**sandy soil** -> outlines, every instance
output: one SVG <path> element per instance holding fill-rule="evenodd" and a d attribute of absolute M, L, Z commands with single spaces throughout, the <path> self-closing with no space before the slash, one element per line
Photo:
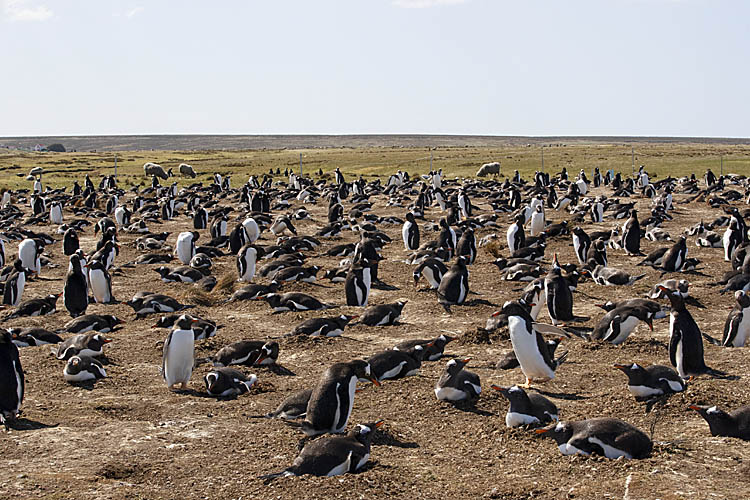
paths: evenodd
<path fill-rule="evenodd" d="M 20 428 L 0 435 L 0 463 L 6 472 L 0 480 L 0 498 L 185 498 L 568 498 L 748 498 L 750 494 L 750 446 L 736 439 L 711 437 L 705 421 L 685 407 L 691 403 L 712 403 L 731 410 L 750 401 L 748 350 L 705 346 L 708 365 L 740 377 L 737 381 L 702 377 L 649 414 L 628 394 L 625 376 L 611 367 L 614 362 L 667 363 L 668 319 L 656 321 L 653 334 L 643 325 L 620 347 L 567 339 L 560 348 L 571 351 L 555 380 L 536 388 L 557 403 L 563 420 L 602 416 L 619 416 L 649 433 L 653 427 L 654 453 L 642 461 L 561 456 L 552 440 L 544 440 L 527 431 L 506 429 L 503 419 L 508 403 L 490 389 L 492 383 L 507 385 L 524 381 L 521 371 L 495 371 L 494 364 L 511 347 L 506 332 L 492 336 L 491 343 L 476 343 L 476 330 L 506 300 L 518 298 L 519 283 L 502 282 L 489 254 L 483 250 L 471 268 L 470 287 L 487 304 L 454 307 L 451 316 L 445 313 L 433 293 L 415 290 L 397 226 L 381 226 L 395 241 L 385 249 L 380 278 L 398 290 L 372 290 L 370 303 L 383 303 L 408 298 L 400 327 L 351 326 L 340 339 L 282 339 L 279 362 L 297 376 L 278 375 L 268 368 L 244 369 L 257 374 L 261 383 L 250 393 L 228 402 L 208 397 L 201 379 L 210 368 L 204 364 L 194 371 L 188 393 L 171 393 L 159 375 L 164 330 L 149 328 L 155 318 L 137 320 L 127 305 L 92 305 L 88 312 L 115 314 L 128 320 L 123 328 L 109 335 L 113 340 L 106 351 L 108 378 L 87 386 L 70 385 L 62 379 L 63 364 L 51 355 L 49 346 L 21 348 L 21 358 L 28 381 Z M 448 346 L 447 355 L 472 357 L 469 368 L 481 376 L 484 390 L 476 405 L 454 406 L 437 401 L 432 390 L 447 360 L 425 363 L 419 376 L 384 383 L 379 389 L 367 383 L 357 395 L 350 425 L 384 418 L 386 422 L 375 438 L 370 464 L 362 472 L 333 478 L 283 478 L 265 485 L 257 476 L 286 468 L 296 456 L 301 433 L 278 421 L 248 417 L 269 412 L 289 393 L 310 386 L 329 364 L 370 355 L 403 339 L 434 337 L 444 331 L 466 336 Z M 194 308 L 195 313 L 224 325 L 215 338 L 197 342 L 196 356 L 207 356 L 232 341 L 282 335 L 316 312 L 272 314 L 263 301 Z M 719 249 L 700 249 L 689 239 L 690 255 L 702 259 L 705 274 L 684 276 L 692 282 L 691 293 L 707 308 L 691 310 L 703 330 L 719 338 L 732 298 L 707 285 L 728 268 Z M 610 249 L 610 264 L 649 275 L 631 287 L 605 288 L 589 282 L 580 284 L 574 308 L 577 314 L 591 317 L 591 327 L 604 313 L 593 305 L 597 300 L 643 296 L 661 273 L 634 265 L 640 260 Z M 147 264 L 114 277 L 115 296 L 123 302 L 142 289 L 182 298 L 192 285 L 162 283 Z M 58 243 L 47 248 L 56 266 L 28 286 L 25 299 L 61 290 L 67 262 Z M 702 205 L 677 205 L 675 219 L 664 226 L 673 236 L 702 217 L 709 221 L 719 213 Z M 343 284 L 289 285 L 285 290 L 304 290 L 329 303 L 344 304 Z M 3 325 L 60 328 L 69 318 L 60 301 L 60 311 L 48 317 L 10 320 Z M 314 218 L 297 224 L 301 233 L 311 234 L 325 224 L 326 202 L 307 206 Z M 170 232 L 171 244 L 179 231 L 191 228 L 190 220 L 184 215 L 151 229 Z M 557 251 L 562 262 L 575 261 L 569 236 L 552 242 L 547 254 Z M 115 265 L 135 259 L 134 235 L 121 234 L 122 250 Z M 215 260 L 215 276 L 236 272 L 233 256 Z M 374 197 L 376 214 L 403 216 L 405 209 L 386 208 L 384 196 Z M 331 268 L 340 259 L 321 257 L 310 251 L 309 263 Z M 96 245 L 91 227 L 82 235 L 81 244 L 87 251 Z M 326 240 L 322 249 L 357 238 L 351 231 L 340 238 Z M 473 200 L 484 213 L 490 208 L 479 196 Z M 560 221 L 564 215 L 548 210 L 548 220 Z M 498 232 L 503 242 L 507 222 L 503 216 Z M 434 207 L 426 216 L 434 221 L 442 214 Z M 259 244 L 272 244 L 271 233 L 264 233 Z M 644 241 L 644 252 L 664 244 Z M 423 241 L 436 237 L 421 227 Z M 343 306 L 334 311 L 356 313 L 357 309 Z M 585 229 L 611 228 L 611 221 Z M 53 233 L 53 226 L 39 226 L 33 229 Z M 15 253 L 16 242 L 8 244 L 8 255 Z M 486 229 L 477 232 L 477 239 L 493 231 Z"/>

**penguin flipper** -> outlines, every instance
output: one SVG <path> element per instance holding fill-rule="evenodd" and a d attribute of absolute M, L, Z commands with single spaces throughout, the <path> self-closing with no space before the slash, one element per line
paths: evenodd
<path fill-rule="evenodd" d="M 541 323 L 536 322 L 532 322 L 532 325 L 535 330 L 541 334 L 546 335 L 564 336 L 569 339 L 571 338 L 570 333 L 562 329 L 552 325 Z"/>
<path fill-rule="evenodd" d="M 705 333 L 701 331 L 701 334 L 706 341 L 713 345 L 717 345 L 718 346 L 722 345 L 721 341 L 720 341 Z"/>
<path fill-rule="evenodd" d="M 676 367 L 677 365 L 676 355 L 678 343 L 680 342 L 682 335 L 681 331 L 679 330 L 679 326 L 675 323 L 674 327 L 670 337 L 669 350 L 669 355 L 671 364 Z"/>

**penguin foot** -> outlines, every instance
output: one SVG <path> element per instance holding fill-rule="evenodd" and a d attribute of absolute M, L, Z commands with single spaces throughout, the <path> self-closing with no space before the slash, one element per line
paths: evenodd
<path fill-rule="evenodd" d="M 531 386 L 532 380 L 528 378 L 526 378 L 526 382 L 524 383 L 519 386 L 525 389 L 529 389 Z"/>

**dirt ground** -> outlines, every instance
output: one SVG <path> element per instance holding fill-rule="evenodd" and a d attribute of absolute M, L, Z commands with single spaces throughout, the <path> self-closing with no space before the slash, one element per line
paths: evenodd
<path fill-rule="evenodd" d="M 260 384 L 250 393 L 228 401 L 207 397 L 202 378 L 210 369 L 204 364 L 194 370 L 188 393 L 171 393 L 159 374 L 164 329 L 150 329 L 155 317 L 137 320 L 128 305 L 91 305 L 89 313 L 109 313 L 128 320 L 123 328 L 107 335 L 114 340 L 106 350 L 108 378 L 87 386 L 70 385 L 62 379 L 63 363 L 52 356 L 48 345 L 20 349 L 28 387 L 19 428 L 0 435 L 0 498 L 194 499 L 263 498 L 494 498 L 499 499 L 546 498 L 710 498 L 747 499 L 750 495 L 750 444 L 736 439 L 711 437 L 704 419 L 686 408 L 690 403 L 715 404 L 729 410 L 750 403 L 748 348 L 727 349 L 706 345 L 707 365 L 740 377 L 738 381 L 701 377 L 649 414 L 627 392 L 625 375 L 611 367 L 615 363 L 668 364 L 668 319 L 657 320 L 653 334 L 642 324 L 622 347 L 566 339 L 560 349 L 571 353 L 553 381 L 536 387 L 558 405 L 563 421 L 615 415 L 654 435 L 653 455 L 641 461 L 562 456 L 554 443 L 526 431 L 505 428 L 507 402 L 489 387 L 524 382 L 521 370 L 497 371 L 493 365 L 511 346 L 506 333 L 492 336 L 492 343 L 477 343 L 475 332 L 504 301 L 517 298 L 521 284 L 502 281 L 489 253 L 481 249 L 470 274 L 471 299 L 491 302 L 454 307 L 451 315 L 445 313 L 432 292 L 421 292 L 414 288 L 398 226 L 380 225 L 395 241 L 384 249 L 379 277 L 397 290 L 371 290 L 371 305 L 408 298 L 400 326 L 384 327 L 350 326 L 342 339 L 282 339 L 279 362 L 297 376 L 278 375 L 268 368 L 242 369 L 258 375 Z M 483 392 L 475 406 L 439 403 L 432 390 L 447 360 L 424 363 L 419 376 L 384 383 L 380 388 L 364 383 L 355 400 L 350 425 L 384 418 L 385 426 L 376 434 L 369 465 L 359 473 L 330 478 L 280 478 L 266 485 L 257 476 L 285 469 L 297 455 L 301 433 L 277 420 L 248 418 L 271 411 L 289 393 L 311 386 L 330 363 L 365 357 L 405 339 L 435 337 L 444 331 L 466 336 L 446 348 L 447 355 L 473 358 L 468 368 L 481 376 Z M 272 314 L 265 301 L 255 301 L 194 308 L 196 314 L 224 325 L 215 338 L 196 342 L 196 357 L 208 356 L 232 341 L 283 335 L 304 319 L 322 315 L 317 312 Z M 700 327 L 717 338 L 734 299 L 708 284 L 729 268 L 720 249 L 698 249 L 690 237 L 689 254 L 702 260 L 702 274 L 684 275 L 692 283 L 691 292 L 706 308 L 690 308 Z M 634 266 L 640 259 L 610 249 L 610 265 L 649 274 L 631 287 L 601 287 L 591 282 L 580 283 L 573 310 L 593 324 L 605 313 L 593 305 L 600 300 L 640 297 L 661 277 L 658 271 Z M 143 289 L 182 298 L 193 285 L 162 283 L 147 264 L 114 276 L 114 296 L 124 301 Z M 47 249 L 57 267 L 41 271 L 42 279 L 28 284 L 24 299 L 62 290 L 67 263 L 59 241 Z M 720 211 L 697 205 L 676 205 L 675 218 L 663 226 L 674 236 L 701 218 L 712 220 Z M 285 286 L 285 290 L 303 290 L 329 303 L 345 304 L 343 284 L 318 283 Z M 36 325 L 56 329 L 70 319 L 60 300 L 58 313 L 46 317 L 9 320 L 4 327 Z M 297 223 L 300 234 L 311 234 L 326 223 L 326 201 L 306 206 L 313 218 Z M 341 238 L 325 239 L 321 251 L 309 252 L 309 263 L 332 268 L 340 259 L 316 256 L 334 244 L 357 241 L 356 233 L 348 232 Z M 149 225 L 154 232 L 170 231 L 169 243 L 174 244 L 177 233 L 193 226 L 183 213 L 171 222 Z M 136 236 L 123 233 L 115 266 L 133 260 L 138 254 L 132 243 Z M 555 239 L 546 251 L 559 253 L 561 262 L 575 262 L 570 237 Z M 375 214 L 404 216 L 405 208 L 386 208 L 386 196 L 373 197 Z M 235 273 L 234 256 L 214 260 L 214 275 Z M 504 243 L 507 218 L 501 215 L 499 228 L 478 230 L 476 239 L 495 231 Z M 91 226 L 80 237 L 87 254 L 96 244 Z M 558 222 L 568 215 L 547 210 L 548 221 Z M 472 200 L 484 214 L 491 208 L 477 195 Z M 612 220 L 600 225 L 585 224 L 586 231 L 611 228 Z M 437 207 L 425 214 L 430 222 L 442 216 Z M 423 241 L 437 237 L 420 223 Z M 274 244 L 271 233 L 264 232 L 259 244 Z M 666 244 L 643 241 L 644 252 Z M 359 309 L 340 306 L 335 312 L 356 314 Z M 55 226 L 38 226 L 33 230 L 53 233 Z M 7 245 L 7 255 L 15 254 L 17 241 Z M 643 215 L 649 200 L 637 199 Z"/>

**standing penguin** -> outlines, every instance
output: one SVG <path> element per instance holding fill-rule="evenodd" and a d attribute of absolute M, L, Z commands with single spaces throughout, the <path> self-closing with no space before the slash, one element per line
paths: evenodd
<path fill-rule="evenodd" d="M 170 390 L 176 390 L 178 383 L 181 390 L 186 390 L 191 376 L 194 364 L 194 334 L 191 325 L 199 320 L 183 314 L 176 322 L 173 328 L 165 341 L 163 348 L 163 354 L 162 375 Z"/>
<path fill-rule="evenodd" d="M 58 202 L 53 202 L 50 206 L 49 214 L 50 222 L 54 224 L 58 224 L 58 225 L 63 223 L 63 219 L 62 204 Z"/>
<path fill-rule="evenodd" d="M 725 323 L 723 336 L 721 344 L 726 347 L 743 347 L 750 338 L 750 294 L 742 290 L 735 291 L 736 304 L 727 317 Z"/>
<path fill-rule="evenodd" d="M 408 212 L 406 215 L 406 221 L 403 226 L 402 231 L 402 236 L 404 244 L 406 250 L 416 250 L 419 248 L 420 236 L 419 229 L 412 212 Z"/>
<path fill-rule="evenodd" d="M 437 399 L 443 401 L 458 401 L 477 398 L 481 393 L 481 385 L 479 375 L 463 369 L 471 359 L 453 359 L 447 362 L 445 369 L 438 381 L 434 390 Z"/>
<path fill-rule="evenodd" d="M 469 196 L 463 188 L 459 192 L 457 200 L 460 213 L 463 220 L 468 219 L 472 214 L 472 208 Z"/>
<path fill-rule="evenodd" d="M 43 242 L 39 239 L 26 238 L 18 245 L 18 258 L 21 260 L 24 267 L 38 274 L 40 270 L 40 256 L 43 250 Z"/>
<path fill-rule="evenodd" d="M 260 230 L 258 225 L 254 218 L 248 217 L 241 223 L 244 229 L 249 243 L 255 243 L 258 239 L 260 235 Z"/>
<path fill-rule="evenodd" d="M 732 258 L 734 251 L 742 242 L 742 232 L 738 221 L 733 217 L 731 218 L 729 226 L 725 231 L 722 240 L 724 251 L 724 260 L 730 262 Z"/>
<path fill-rule="evenodd" d="M 251 244 L 246 244 L 241 248 L 237 254 L 236 261 L 237 269 L 239 278 L 238 281 L 245 282 L 251 282 L 255 274 L 256 263 L 258 256 L 257 248 Z"/>
<path fill-rule="evenodd" d="M 196 242 L 199 238 L 199 234 L 196 230 L 191 232 L 181 232 L 178 236 L 175 248 L 175 255 L 183 265 L 188 265 L 195 253 Z"/>
<path fill-rule="evenodd" d="M 581 227 L 575 227 L 573 230 L 573 244 L 576 256 L 580 264 L 586 264 L 588 261 L 588 254 L 592 244 L 590 237 Z"/>
<path fill-rule="evenodd" d="M 112 294 L 112 288 L 111 277 L 104 265 L 100 260 L 94 260 L 87 264 L 89 280 L 94 299 L 97 303 L 110 304 L 116 302 Z"/>
<path fill-rule="evenodd" d="M 507 243 L 509 251 L 512 255 L 516 251 L 525 246 L 525 235 L 523 227 L 525 220 L 524 214 L 517 215 L 514 223 L 510 225 L 507 231 Z"/>
<path fill-rule="evenodd" d="M 553 325 L 562 322 L 570 321 L 574 319 L 573 310 L 573 297 L 567 280 L 562 276 L 561 269 L 557 267 L 552 267 L 545 278 L 544 285 L 548 313 Z"/>
<path fill-rule="evenodd" d="M 556 369 L 564 362 L 567 356 L 567 351 L 554 360 L 548 346 L 540 332 L 535 329 L 533 321 L 526 307 L 515 301 L 505 303 L 501 311 L 508 319 L 508 327 L 512 345 L 517 359 L 526 378 L 526 382 L 522 387 L 529 388 L 532 382 L 545 382 L 554 378 Z M 568 335 L 563 330 L 555 329 L 557 334 Z"/>
<path fill-rule="evenodd" d="M 463 304 L 469 292 L 468 273 L 466 265 L 467 260 L 465 256 L 460 256 L 446 274 L 442 278 L 437 290 L 438 299 L 440 304 L 450 313 L 450 305 L 456 304 L 459 305 Z"/>
<path fill-rule="evenodd" d="M 449 258 L 455 254 L 456 242 L 456 236 L 455 232 L 451 227 L 447 219 L 444 217 L 440 219 L 439 223 L 441 230 L 438 236 L 438 248 L 444 248 L 448 250 Z"/>
<path fill-rule="evenodd" d="M 421 275 L 423 276 L 430 286 L 430 289 L 436 289 L 438 288 L 443 276 L 447 273 L 448 269 L 442 261 L 434 258 L 427 258 L 414 270 L 413 274 L 415 286 L 417 286 Z"/>
<path fill-rule="evenodd" d="M 603 222 L 604 205 L 598 196 L 596 200 L 592 205 L 590 211 L 591 221 L 594 223 L 599 223 Z"/>
<path fill-rule="evenodd" d="M 680 236 L 675 244 L 664 253 L 661 264 L 661 269 L 666 272 L 680 272 L 686 261 L 688 251 L 686 243 L 686 239 L 684 236 Z"/>
<path fill-rule="evenodd" d="M 9 428 L 9 424 L 15 420 L 20 412 L 20 408 L 24 398 L 25 384 L 24 373 L 20 361 L 18 349 L 12 341 L 12 336 L 6 329 L 0 329 L 0 419 L 7 430 Z"/>
<path fill-rule="evenodd" d="M 640 246 L 641 232 L 639 222 L 637 216 L 637 212 L 634 208 L 631 212 L 630 218 L 624 223 L 622 230 L 621 245 L 629 255 L 641 255 Z"/>
<path fill-rule="evenodd" d="M 684 391 L 687 386 L 686 382 L 671 368 L 663 365 L 651 365 L 645 368 L 636 363 L 631 364 L 615 364 L 614 368 L 622 371 L 628 376 L 628 389 L 637 401 L 647 401 L 658 396 Z"/>
<path fill-rule="evenodd" d="M 474 232 L 472 228 L 466 228 L 462 234 L 456 246 L 456 256 L 465 256 L 467 265 L 473 264 L 477 256 L 476 243 Z"/>
<path fill-rule="evenodd" d="M 81 315 L 85 314 L 88 304 L 88 289 L 87 278 L 83 271 L 80 258 L 77 253 L 70 256 L 70 269 L 67 274 L 63 291 L 63 300 L 66 308 L 71 316 L 75 318 Z"/>
<path fill-rule="evenodd" d="M 3 293 L 3 304 L 7 305 L 18 306 L 21 301 L 22 296 L 25 286 L 27 273 L 31 273 L 31 271 L 23 267 L 22 263 L 20 259 L 16 259 L 13 265 L 13 268 L 5 283 Z"/>
<path fill-rule="evenodd" d="M 380 384 L 371 373 L 370 364 L 363 360 L 354 360 L 347 363 L 337 363 L 329 367 L 323 374 L 313 389 L 307 407 L 305 419 L 299 426 L 308 437 L 326 433 L 340 433 L 345 429 L 352 410 L 357 381 L 361 379 L 367 379 L 379 386 Z"/>
<path fill-rule="evenodd" d="M 197 230 L 200 229 L 206 229 L 207 225 L 207 221 L 208 213 L 205 208 L 201 207 L 197 207 L 194 212 L 193 219 L 193 228 Z"/>
<path fill-rule="evenodd" d="M 541 204 L 537 204 L 534 211 L 531 215 L 530 224 L 530 236 L 537 236 L 544 231 L 545 223 L 545 216 L 543 207 Z"/>
<path fill-rule="evenodd" d="M 363 307 L 367 306 L 371 283 L 371 272 L 368 261 L 364 259 L 358 263 L 352 265 L 348 271 L 345 283 L 345 293 L 348 306 L 359 306 Z"/>
<path fill-rule="evenodd" d="M 76 230 L 72 228 L 67 229 L 63 235 L 63 251 L 64 255 L 69 256 L 76 252 L 80 248 L 79 240 Z"/>
<path fill-rule="evenodd" d="M 686 309 L 684 299 L 678 292 L 659 285 L 660 290 L 665 293 L 671 302 L 670 323 L 670 335 L 669 354 L 672 365 L 676 367 L 680 376 L 684 378 L 691 375 L 697 375 L 710 371 L 704 360 L 704 349 L 701 331 L 689 311 Z"/>

